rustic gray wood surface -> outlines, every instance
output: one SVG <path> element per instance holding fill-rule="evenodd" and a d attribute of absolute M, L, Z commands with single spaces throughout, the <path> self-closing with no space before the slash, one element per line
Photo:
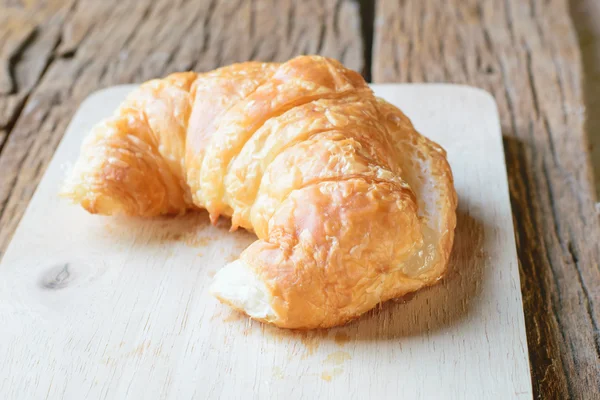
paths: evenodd
<path fill-rule="evenodd" d="M 378 2 L 373 61 L 373 76 L 375 81 L 448 81 L 475 85 L 488 90 L 495 96 L 500 110 L 516 234 L 521 270 L 521 278 L 534 390 L 542 398 L 600 398 L 600 340 L 598 326 L 600 319 L 600 272 L 598 265 L 600 231 L 595 206 L 584 126 L 585 115 L 581 60 L 577 38 L 566 1 L 535 1 L 509 0 L 504 2 L 484 1 L 452 1 L 418 0 L 401 2 L 387 0 Z"/>
<path fill-rule="evenodd" d="M 536 398 L 600 398 L 600 289 L 599 248 L 600 232 L 589 146 L 598 142 L 600 91 L 600 7 L 596 0 L 460 0 L 294 1 L 92 0 L 0 0 L 0 257 L 6 247 L 66 127 L 81 101 L 94 90 L 115 84 L 137 82 L 181 70 L 193 69 L 201 71 L 244 59 L 283 60 L 302 53 L 318 53 L 336 58 L 374 82 L 449 82 L 470 84 L 489 90 L 497 100 L 501 116 L 521 274 L 533 385 Z"/>

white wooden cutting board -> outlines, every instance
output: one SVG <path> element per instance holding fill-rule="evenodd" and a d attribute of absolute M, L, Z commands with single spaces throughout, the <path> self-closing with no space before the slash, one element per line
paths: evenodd
<path fill-rule="evenodd" d="M 517 260 L 500 128 L 494 98 L 481 90 L 455 85 L 374 85 L 375 92 L 403 109 L 419 130 L 447 148 L 459 198 L 456 240 L 449 273 L 442 283 L 397 303 L 389 303 L 349 325 L 327 331 L 295 333 L 261 325 L 230 311 L 210 296 L 207 289 L 215 272 L 255 239 L 246 232 L 228 233 L 228 220 L 212 228 L 204 212 L 175 219 L 142 220 L 93 216 L 57 197 L 65 166 L 77 159 L 81 140 L 94 123 L 111 113 L 133 86 L 114 87 L 94 94 L 81 105 L 42 180 L 0 265 L 0 399 L 269 399 L 493 399 L 532 398 Z"/>

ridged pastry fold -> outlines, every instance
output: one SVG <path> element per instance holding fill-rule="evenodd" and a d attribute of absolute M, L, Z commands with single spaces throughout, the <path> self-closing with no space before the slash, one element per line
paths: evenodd
<path fill-rule="evenodd" d="M 125 214 L 146 217 L 184 213 L 190 209 L 205 208 L 214 222 L 221 216 L 231 217 L 232 229 L 243 227 L 259 237 L 234 261 L 217 272 L 210 290 L 218 299 L 256 319 L 287 328 L 307 329 L 339 325 L 357 317 L 381 303 L 432 284 L 442 278 L 450 254 L 456 222 L 456 195 L 450 168 L 443 148 L 418 133 L 402 111 L 375 96 L 362 77 L 334 60 L 316 56 L 300 56 L 281 64 L 253 62 L 235 64 L 205 73 L 185 72 L 146 82 L 130 94 L 113 116 L 97 124 L 85 139 L 79 157 L 61 193 L 90 212 L 104 215 Z"/>

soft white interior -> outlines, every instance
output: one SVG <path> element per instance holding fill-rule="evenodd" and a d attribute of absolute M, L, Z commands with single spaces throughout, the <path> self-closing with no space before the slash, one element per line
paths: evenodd
<path fill-rule="evenodd" d="M 270 304 L 271 302 L 271 295 L 266 286 L 246 263 L 238 259 L 219 270 L 215 276 L 212 284 L 210 288 L 210 293 L 219 299 L 230 304 L 235 308 L 245 311 L 250 317 L 269 320 L 276 320 L 276 315 Z"/>

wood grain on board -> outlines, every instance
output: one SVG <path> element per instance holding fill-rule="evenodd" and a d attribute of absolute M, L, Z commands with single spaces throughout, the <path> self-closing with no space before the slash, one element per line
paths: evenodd
<path fill-rule="evenodd" d="M 597 108 L 598 67 L 600 35 L 600 12 L 596 0 L 516 0 L 496 1 L 474 0 L 281 1 L 182 0 L 178 1 L 72 0 L 0 0 L 0 251 L 2 255 L 68 123 L 81 101 L 93 90 L 118 83 L 140 81 L 181 69 L 204 70 L 236 61 L 251 59 L 282 60 L 300 53 L 318 53 L 332 56 L 379 82 L 458 82 L 486 88 L 495 96 L 500 108 L 520 261 L 532 375 L 536 397 L 599 398 L 600 363 L 598 239 L 599 235 L 585 130 L 592 136 L 591 144 L 599 144 Z M 600 176 L 600 161 L 596 159 L 596 177 Z"/>
<path fill-rule="evenodd" d="M 567 2 L 563 0 L 541 1 L 508 0 L 502 3 L 489 1 L 381 0 L 376 11 L 373 75 L 375 82 L 412 81 L 439 81 L 471 84 L 488 90 L 496 97 L 500 111 L 521 270 L 521 277 L 534 388 L 538 398 L 600 398 L 600 384 L 600 271 L 598 267 L 600 230 L 595 210 L 590 168 L 585 137 L 581 60 Z"/>
<path fill-rule="evenodd" d="M 55 195 L 64 177 L 63 165 L 72 165 L 79 155 L 81 141 L 94 124 L 112 113 L 133 87 L 114 87 L 96 93 L 82 104 L 50 164 L 0 264 L 0 317 L 10 321 L 0 333 L 0 377 L 0 398 L 85 398 L 238 399 L 242 398 L 303 399 L 531 399 L 531 388 L 516 250 L 498 114 L 493 98 L 484 91 L 456 85 L 374 85 L 375 93 L 400 107 L 413 117 L 415 127 L 445 147 L 459 198 L 455 247 L 444 279 L 437 285 L 375 309 L 352 323 L 334 329 L 300 332 L 279 329 L 254 322 L 218 302 L 207 291 L 216 270 L 235 259 L 257 237 L 245 231 L 228 232 L 230 221 L 224 218 L 213 228 L 204 210 L 179 217 L 146 219 L 106 217 L 91 214 Z M 488 181 L 498 182 L 486 191 L 478 189 Z"/>

